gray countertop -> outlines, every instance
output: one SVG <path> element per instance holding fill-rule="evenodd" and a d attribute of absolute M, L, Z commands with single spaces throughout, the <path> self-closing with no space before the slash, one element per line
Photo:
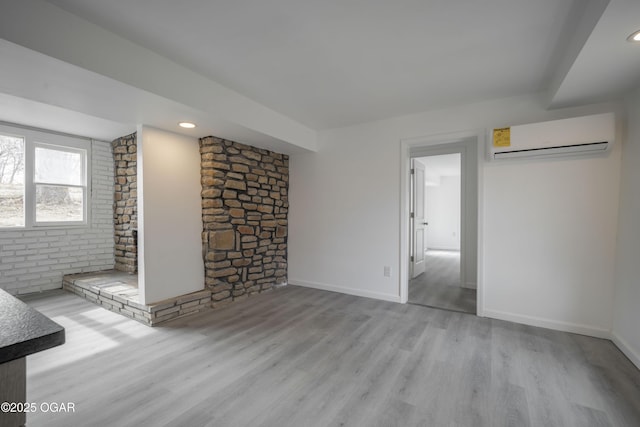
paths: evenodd
<path fill-rule="evenodd" d="M 64 328 L 47 317 L 6 292 L 0 288 L 0 363 L 4 363 L 63 344 L 65 340 L 65 332 Z"/>

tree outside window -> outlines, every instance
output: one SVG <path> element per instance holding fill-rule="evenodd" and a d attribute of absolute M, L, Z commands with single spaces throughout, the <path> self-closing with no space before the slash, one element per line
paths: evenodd
<path fill-rule="evenodd" d="M 43 226 L 65 226 L 86 224 L 88 180 L 87 158 L 90 145 L 86 140 L 27 129 L 21 129 L 0 125 L 0 228 L 29 228 Z"/>
<path fill-rule="evenodd" d="M 4 135 L 0 135 L 0 227 L 21 227 L 25 225 L 25 160 L 25 142 L 23 138 Z"/>

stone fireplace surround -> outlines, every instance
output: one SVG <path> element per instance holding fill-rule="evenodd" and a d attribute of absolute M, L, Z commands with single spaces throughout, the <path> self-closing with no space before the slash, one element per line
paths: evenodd
<path fill-rule="evenodd" d="M 137 294 L 137 146 L 135 133 L 112 141 L 114 164 L 114 226 L 115 270 L 86 274 L 65 276 L 63 282 L 64 288 L 103 307 L 151 326 L 179 317 L 222 306 L 242 298 L 272 289 L 287 282 L 288 188 L 289 178 L 289 157 L 285 155 L 210 136 L 199 140 L 201 171 L 202 223 L 202 252 L 205 264 L 205 282 L 201 291 L 146 305 L 139 304 Z"/>
<path fill-rule="evenodd" d="M 137 272 L 137 148 L 136 133 L 116 139 L 112 143 L 112 150 L 114 162 L 114 242 L 115 270 L 133 273 Z"/>
<path fill-rule="evenodd" d="M 214 306 L 270 289 L 274 285 L 285 284 L 287 279 L 288 182 L 289 178 L 288 156 L 213 137 L 200 139 L 203 234 L 203 249 L 205 260 L 206 287 L 211 290 Z"/>

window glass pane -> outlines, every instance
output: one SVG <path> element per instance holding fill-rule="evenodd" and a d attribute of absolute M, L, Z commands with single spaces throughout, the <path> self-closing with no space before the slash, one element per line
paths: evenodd
<path fill-rule="evenodd" d="M 75 187 L 40 185 L 36 185 L 36 222 L 59 222 L 80 221 L 84 221 L 83 193 L 83 189 Z"/>
<path fill-rule="evenodd" d="M 72 152 L 40 147 L 36 147 L 35 152 L 35 181 L 45 183 L 75 185 L 83 185 L 83 173 L 82 154 L 79 152 Z"/>
<path fill-rule="evenodd" d="M 0 227 L 20 227 L 25 225 L 24 204 L 25 179 L 24 158 L 24 141 L 22 138 L 0 135 Z"/>

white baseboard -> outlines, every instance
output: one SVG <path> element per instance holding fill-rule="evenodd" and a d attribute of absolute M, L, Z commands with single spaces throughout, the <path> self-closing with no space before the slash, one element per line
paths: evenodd
<path fill-rule="evenodd" d="M 611 339 L 612 341 L 639 370 L 640 368 L 640 351 L 636 351 L 624 340 L 616 334 L 612 333 Z"/>
<path fill-rule="evenodd" d="M 386 294 L 362 289 L 344 287 L 333 285 L 290 278 L 287 284 L 335 292 L 357 296 L 382 300 L 399 303 L 401 302 L 399 295 Z"/>
<path fill-rule="evenodd" d="M 612 335 L 609 330 L 594 327 L 586 325 L 577 324 L 523 315 L 487 309 L 483 309 L 483 316 L 485 317 L 508 321 L 527 325 L 567 332 L 575 333 L 594 337 L 598 338 L 611 339 Z"/>

